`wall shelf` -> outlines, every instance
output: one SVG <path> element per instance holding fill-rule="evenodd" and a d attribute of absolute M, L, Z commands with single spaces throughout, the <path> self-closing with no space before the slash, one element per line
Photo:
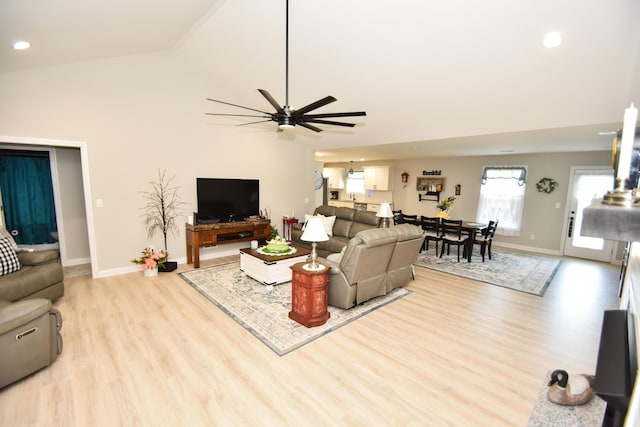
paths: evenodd
<path fill-rule="evenodd" d="M 417 178 L 416 188 L 418 192 L 424 192 L 424 194 L 418 194 L 419 201 L 432 201 L 439 202 L 440 198 L 440 193 L 444 191 L 446 179 L 445 177 L 434 175 L 428 175 L 426 176 L 421 176 Z"/>

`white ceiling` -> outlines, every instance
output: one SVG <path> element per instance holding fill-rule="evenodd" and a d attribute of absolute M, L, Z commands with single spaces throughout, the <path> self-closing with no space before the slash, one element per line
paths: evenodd
<path fill-rule="evenodd" d="M 276 134 L 276 123 L 237 127 L 238 132 L 273 132 L 276 138 L 292 138 L 316 149 L 320 161 L 374 160 L 434 156 L 609 150 L 612 138 L 597 133 L 620 129 L 624 110 L 632 101 L 640 104 L 640 3 L 636 0 L 513 0 L 395 0 L 290 0 L 290 105 L 295 109 L 331 94 L 339 100 L 314 112 L 367 111 L 367 117 L 355 118 L 356 128 L 324 126 L 320 135 L 302 128 Z M 256 88 L 267 89 L 280 103 L 284 104 L 284 0 L 111 0 L 1 0 L 0 5 L 0 72 L 13 72 L 81 61 L 173 49 L 178 59 L 191 62 L 212 76 L 209 97 L 268 111 L 272 109 Z M 543 35 L 550 30 L 561 31 L 565 43 L 551 51 L 540 46 Z M 209 112 L 240 113 L 247 111 L 207 102 L 202 108 Z M 245 119 L 210 117 L 210 124 L 225 126 L 245 123 Z M 29 51 L 13 51 L 10 44 L 17 39 L 28 39 L 33 45 Z"/>

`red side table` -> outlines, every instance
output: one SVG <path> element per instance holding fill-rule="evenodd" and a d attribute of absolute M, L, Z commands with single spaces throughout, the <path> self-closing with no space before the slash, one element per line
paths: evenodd
<path fill-rule="evenodd" d="M 283 218 L 283 238 L 288 241 L 292 240 L 291 239 L 291 228 L 292 224 L 296 224 L 299 222 L 297 218 Z"/>
<path fill-rule="evenodd" d="M 322 270 L 312 271 L 306 270 L 302 267 L 308 263 L 297 263 L 290 267 L 292 271 L 292 309 L 289 313 L 289 318 L 309 328 L 322 325 L 331 317 L 328 311 L 328 284 L 330 267 L 325 266 Z"/>

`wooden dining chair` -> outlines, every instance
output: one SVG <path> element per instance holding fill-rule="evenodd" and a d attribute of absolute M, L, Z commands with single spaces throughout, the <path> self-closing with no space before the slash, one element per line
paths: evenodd
<path fill-rule="evenodd" d="M 498 220 L 490 220 L 487 227 L 482 234 L 475 239 L 473 243 L 480 246 L 480 251 L 482 259 L 482 262 L 485 262 L 485 254 L 488 254 L 489 259 L 492 259 L 491 247 L 493 238 L 494 238 L 498 223 Z"/>
<path fill-rule="evenodd" d="M 401 216 L 401 223 L 417 225 L 419 225 L 418 216 L 416 215 L 403 214 Z"/>
<path fill-rule="evenodd" d="M 462 233 L 462 220 L 454 220 L 442 219 L 441 223 L 442 241 L 442 245 L 440 255 L 442 258 L 446 246 L 448 256 L 450 253 L 450 246 L 453 245 L 457 246 L 457 258 L 460 263 L 460 248 L 465 246 L 467 244 L 469 236 Z"/>
<path fill-rule="evenodd" d="M 394 225 L 397 225 L 401 223 L 402 211 L 403 210 L 392 210 L 393 215 L 393 219 Z"/>
<path fill-rule="evenodd" d="M 436 217 L 432 217 L 420 216 L 420 225 L 424 232 L 425 238 L 421 251 L 429 251 L 429 242 L 434 240 L 435 244 L 435 252 L 438 256 L 438 244 L 442 239 L 440 231 L 440 218 Z"/>

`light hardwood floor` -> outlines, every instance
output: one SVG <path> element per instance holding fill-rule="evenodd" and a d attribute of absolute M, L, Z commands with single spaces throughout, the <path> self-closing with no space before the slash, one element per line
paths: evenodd
<path fill-rule="evenodd" d="M 562 367 L 570 372 L 594 372 L 603 310 L 617 308 L 618 267 L 605 264 L 565 259 L 544 297 L 537 297 L 416 267 L 416 279 L 407 286 L 414 292 L 281 358 L 174 274 L 161 274 L 155 279 L 144 278 L 141 272 L 95 280 L 87 276 L 67 278 L 65 296 L 54 304 L 64 316 L 64 350 L 56 362 L 47 368 L 0 391 L 0 426 L 322 426 L 525 426 L 548 370 Z M 203 266 L 229 259 L 204 262 Z"/>

